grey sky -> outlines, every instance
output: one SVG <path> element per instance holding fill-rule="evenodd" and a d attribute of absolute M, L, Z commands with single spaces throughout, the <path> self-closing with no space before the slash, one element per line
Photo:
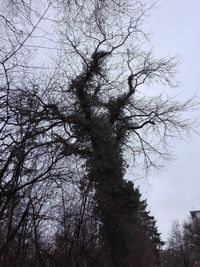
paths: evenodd
<path fill-rule="evenodd" d="M 200 209 L 200 164 L 199 160 L 200 142 L 200 137 L 197 135 L 193 135 L 185 141 L 176 141 L 174 144 L 174 153 L 177 159 L 166 166 L 165 171 L 159 172 L 155 178 L 149 178 L 148 181 L 141 180 L 139 183 L 144 197 L 148 199 L 149 208 L 154 216 L 156 217 L 158 226 L 164 240 L 166 240 L 173 219 L 179 219 L 181 222 L 189 216 L 189 211 L 195 209 Z M 200 94 L 200 70 L 199 66 L 200 56 L 200 0 L 158 0 L 159 9 L 153 10 L 149 18 L 149 23 L 152 33 L 152 40 L 155 52 L 158 56 L 173 55 L 181 55 L 181 63 L 177 78 L 181 83 L 178 92 L 181 92 L 180 98 L 184 99 L 191 96 L 195 93 Z M 198 116 L 198 111 L 195 115 Z"/>

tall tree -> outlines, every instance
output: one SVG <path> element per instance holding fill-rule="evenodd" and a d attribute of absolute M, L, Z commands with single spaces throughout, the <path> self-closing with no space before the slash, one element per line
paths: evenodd
<path fill-rule="evenodd" d="M 174 221 L 172 225 L 171 235 L 170 236 L 168 242 L 168 248 L 167 246 L 168 252 L 168 263 L 171 262 L 169 263 L 173 266 L 182 266 L 187 267 L 191 266 L 191 260 L 188 243 L 186 239 L 185 238 L 183 228 L 178 221 Z"/>
<path fill-rule="evenodd" d="M 188 122 L 180 116 L 182 112 L 194 105 L 190 100 L 183 103 L 160 96 L 151 96 L 150 89 L 144 85 L 154 81 L 174 86 L 176 59 L 172 58 L 155 59 L 146 48 L 142 49 L 142 43 L 147 37 L 141 24 L 147 12 L 151 7 L 146 5 L 141 1 L 108 0 L 58 1 L 42 1 L 39 7 L 34 3 L 27 1 L 19 1 L 10 5 L 5 0 L 6 12 L 15 11 L 17 16 L 14 20 L 16 27 L 11 23 L 13 12 L 1 17 L 3 22 L 4 42 L 1 51 L 1 71 L 2 79 L 0 99 L 1 103 L 0 134 L 2 158 L 2 168 L 0 174 L 1 195 L 0 218 L 6 222 L 4 226 L 8 234 L 0 249 L 2 256 L 27 219 L 30 223 L 38 262 L 42 265 L 39 225 L 43 222 L 46 228 L 50 230 L 45 222 L 59 221 L 57 202 L 62 199 L 63 192 L 67 191 L 69 212 L 76 223 L 73 229 L 72 243 L 76 242 L 81 231 L 88 192 L 93 196 L 92 215 L 97 217 L 102 244 L 106 254 L 102 260 L 101 266 L 137 266 L 135 241 L 138 235 L 137 211 L 139 203 L 131 183 L 125 181 L 126 166 L 125 153 L 131 151 L 136 168 L 142 161 L 144 168 L 158 167 L 158 159 L 168 159 L 167 141 L 174 135 L 188 130 Z M 53 51 L 54 62 L 47 60 L 45 72 L 41 74 L 43 49 Z M 143 214 L 144 227 L 154 227 L 154 220 Z M 37 200 L 48 203 L 37 210 Z M 31 54 L 38 50 L 38 55 L 31 61 Z M 48 20 L 49 33 L 44 29 Z M 79 216 L 73 216 L 72 206 Z M 151 233 L 151 238 L 156 239 L 156 233 Z M 54 32 L 50 29 L 52 25 L 56 27 Z M 56 215 L 49 211 L 50 206 Z M 38 46 L 38 39 L 42 44 Z M 18 219 L 17 225 L 14 218 Z"/>
<path fill-rule="evenodd" d="M 198 216 L 198 215 L 191 218 L 184 222 L 183 227 L 185 243 L 186 241 L 189 248 L 190 256 L 193 262 L 199 262 L 200 260 L 200 219 Z"/>

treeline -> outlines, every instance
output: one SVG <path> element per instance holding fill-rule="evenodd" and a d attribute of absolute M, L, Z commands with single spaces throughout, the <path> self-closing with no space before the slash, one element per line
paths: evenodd
<path fill-rule="evenodd" d="M 169 238 L 168 239 L 166 250 L 162 252 L 161 260 L 164 267 L 187 267 L 200 266 L 200 221 L 199 212 L 192 211 L 191 214 L 192 216 L 186 220 L 181 224 L 177 221 L 173 222 Z"/>
<path fill-rule="evenodd" d="M 109 249 L 106 245 L 104 238 L 101 232 L 102 223 L 98 217 L 94 215 L 92 211 L 96 208 L 92 195 L 93 195 L 91 188 L 82 190 L 82 180 L 76 180 L 76 183 L 70 185 L 68 181 L 61 182 L 57 176 L 56 180 L 38 182 L 30 184 L 25 190 L 20 189 L 20 185 L 14 187 L 4 184 L 1 192 L 0 245 L 0 266 L 11 267 L 47 266 L 58 267 L 78 267 L 109 266 L 108 260 Z M 162 243 L 156 226 L 154 217 L 150 215 L 146 208 L 146 201 L 141 201 L 138 189 L 133 188 L 132 182 L 124 182 L 128 188 L 127 199 L 120 199 L 122 201 L 131 203 L 132 209 L 132 216 L 134 216 L 134 228 L 131 230 L 134 234 L 135 242 L 132 248 L 132 256 L 137 267 L 157 266 L 159 262 L 159 253 Z M 10 183 L 16 182 L 16 175 Z"/>

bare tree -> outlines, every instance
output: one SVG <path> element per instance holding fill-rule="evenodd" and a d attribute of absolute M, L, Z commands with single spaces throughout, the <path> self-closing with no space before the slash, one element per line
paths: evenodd
<path fill-rule="evenodd" d="M 173 137 L 188 131 L 190 124 L 181 114 L 194 106 L 193 101 L 189 100 L 181 103 L 173 99 L 151 95 L 149 86 L 155 81 L 170 86 L 176 86 L 175 76 L 176 58 L 155 59 L 152 52 L 141 46 L 148 36 L 143 30 L 142 23 L 151 6 L 147 6 L 141 1 L 99 1 L 58 1 L 42 1 L 39 6 L 31 2 L 21 1 L 7 5 L 8 10 L 6 16 L 1 16 L 5 42 L 1 57 L 1 74 L 3 78 L 1 83 L 0 108 L 1 115 L 0 128 L 0 143 L 2 167 L 0 173 L 1 202 L 0 207 L 0 220 L 4 220 L 2 228 L 6 233 L 0 248 L 0 252 L 3 256 L 19 232 L 30 227 L 34 244 L 35 258 L 38 265 L 47 266 L 48 260 L 55 265 L 59 263 L 59 258 L 52 261 L 51 256 L 45 248 L 40 229 L 46 228 L 48 233 L 61 226 L 61 237 L 56 240 L 61 243 L 60 250 L 64 248 L 69 261 L 67 266 L 80 266 L 86 264 L 74 260 L 86 245 L 85 236 L 98 246 L 100 239 L 102 246 L 97 252 L 104 252 L 99 262 L 99 266 L 136 266 L 136 247 L 138 219 L 137 204 L 134 198 L 134 186 L 124 179 L 127 165 L 125 158 L 126 152 L 131 151 L 135 168 L 141 163 L 146 169 L 159 166 L 158 159 L 169 159 L 168 142 Z M 42 59 L 43 51 L 53 50 L 51 60 Z M 56 28 L 44 30 L 46 23 Z M 59 210 L 62 210 L 63 220 L 59 219 Z M 41 62 L 46 61 L 47 66 L 42 67 Z M 92 220 L 87 220 L 87 215 L 91 216 Z M 45 43 L 38 45 L 38 40 Z M 49 221 L 51 227 L 46 226 Z M 98 235 L 94 236 L 97 229 Z M 66 237 L 64 242 L 62 236 Z"/>
<path fill-rule="evenodd" d="M 190 218 L 183 224 L 184 238 L 187 243 L 192 261 L 195 263 L 195 262 L 199 262 L 200 258 L 200 221 L 198 217 L 193 217 L 195 218 Z"/>
<path fill-rule="evenodd" d="M 178 221 L 174 221 L 172 225 L 171 234 L 168 241 L 168 249 L 167 247 L 169 254 L 168 261 L 169 263 L 171 259 L 171 265 L 176 266 L 182 266 L 187 267 L 191 266 L 191 258 L 188 243 L 185 238 L 183 229 L 181 225 L 180 225 Z"/>

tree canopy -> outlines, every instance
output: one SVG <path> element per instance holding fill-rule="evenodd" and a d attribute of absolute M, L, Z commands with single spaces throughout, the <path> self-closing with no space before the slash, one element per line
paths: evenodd
<path fill-rule="evenodd" d="M 127 166 L 125 156 L 129 153 L 136 169 L 140 163 L 146 169 L 159 166 L 159 160 L 169 158 L 168 143 L 172 137 L 187 132 L 190 124 L 181 114 L 194 105 L 192 100 L 181 102 L 150 93 L 152 82 L 175 86 L 176 59 L 167 57 L 156 59 L 143 43 L 148 41 L 147 36 L 142 27 L 142 22 L 152 6 L 146 4 L 141 1 L 107 0 L 64 1 L 58 0 L 33 2 L 20 1 L 3 1 L 0 13 L 2 37 L 0 56 L 1 69 L 0 96 L 0 149 L 1 153 L 0 186 L 0 258 L 4 266 L 66 266 L 98 266 L 107 267 L 128 266 L 156 266 L 158 259 L 158 250 L 162 243 L 154 219 L 147 210 L 146 202 L 141 200 L 139 191 L 125 177 Z"/>

